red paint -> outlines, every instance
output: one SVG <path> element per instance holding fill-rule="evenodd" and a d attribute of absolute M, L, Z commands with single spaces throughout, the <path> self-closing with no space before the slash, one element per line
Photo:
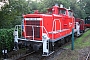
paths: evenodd
<path fill-rule="evenodd" d="M 67 35 L 71 33 L 72 31 L 72 27 L 73 29 L 75 24 L 73 23 L 75 23 L 73 15 L 72 14 L 70 17 L 69 12 L 71 12 L 73 14 L 73 12 L 72 11 L 65 8 L 61 8 L 57 6 L 53 6 L 55 7 L 48 9 L 48 13 L 46 14 L 28 14 L 24 15 L 24 18 L 42 18 L 42 20 L 40 20 L 40 26 L 44 26 L 48 33 L 48 37 L 52 40 L 53 38 L 55 40 L 62 37 Z M 42 40 L 42 32 L 45 33 L 47 32 L 43 29 L 43 32 L 41 27 L 39 31 L 36 30 L 36 32 L 39 32 L 40 36 L 39 38 L 34 38 L 36 40 Z M 26 20 L 23 21 L 25 21 L 24 24 L 24 32 L 25 30 L 24 34 L 26 34 L 25 37 L 28 39 L 33 39 L 31 38 L 27 38 L 26 35 L 27 35 L 26 32 L 27 32 L 26 29 L 26 25 L 25 27 L 26 23 L 27 25 Z M 36 20 L 31 20 L 34 21 Z"/>

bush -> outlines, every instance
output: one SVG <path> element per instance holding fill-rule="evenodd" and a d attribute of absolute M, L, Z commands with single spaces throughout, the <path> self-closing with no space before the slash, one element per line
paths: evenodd
<path fill-rule="evenodd" d="M 2 52 L 2 49 L 7 49 L 8 51 L 8 52 L 12 50 L 14 46 L 14 38 L 13 33 L 14 29 L 0 29 L 0 56 Z"/>

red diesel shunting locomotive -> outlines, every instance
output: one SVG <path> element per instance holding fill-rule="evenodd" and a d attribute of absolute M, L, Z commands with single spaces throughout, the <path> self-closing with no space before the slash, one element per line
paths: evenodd
<path fill-rule="evenodd" d="M 54 52 L 52 51 L 50 51 L 50 47 L 54 47 L 54 43 L 57 41 L 62 41 L 62 39 L 67 37 L 71 35 L 72 33 L 72 28 L 75 28 L 75 19 L 73 15 L 73 11 L 72 10 L 57 6 L 57 5 L 54 6 L 53 7 L 48 9 L 48 13 L 44 14 L 39 14 L 37 10 L 34 14 L 27 14 L 22 17 L 24 17 L 23 22 L 23 24 L 21 26 L 21 30 L 23 34 L 21 38 L 17 38 L 16 36 L 16 39 L 23 42 L 24 43 L 26 43 L 26 45 L 30 46 L 35 50 L 39 50 L 39 49 L 42 45 L 43 51 L 43 56 L 48 56 Z M 18 32 L 18 26 L 19 26 L 21 25 L 17 25 L 16 28 L 17 30 L 16 31 Z M 77 29 L 74 29 L 74 33 L 78 31 Z M 52 43 L 52 46 L 48 46 L 51 45 L 48 43 Z"/>

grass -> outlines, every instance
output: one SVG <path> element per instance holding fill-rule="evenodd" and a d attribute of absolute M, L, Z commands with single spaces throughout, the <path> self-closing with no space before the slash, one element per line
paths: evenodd
<path fill-rule="evenodd" d="M 68 46 L 65 46 L 65 48 L 69 48 L 56 57 L 55 60 L 79 60 L 80 58 L 79 56 L 82 56 L 82 55 L 79 55 L 81 52 L 79 52 L 81 49 L 84 49 L 90 47 L 90 30 L 89 30 L 83 34 L 85 33 L 74 41 L 74 50 L 71 50 L 71 44 L 68 45 Z M 82 58 L 82 57 L 81 58 Z"/>
<path fill-rule="evenodd" d="M 86 32 L 81 36 L 74 41 L 74 47 L 75 49 L 79 49 L 84 48 L 90 46 L 90 30 L 89 30 Z M 64 48 L 69 48 L 70 49 L 71 48 L 71 44 L 67 46 Z"/>
<path fill-rule="evenodd" d="M 74 45 L 75 43 L 75 48 L 78 49 L 84 48 L 90 46 L 90 30 L 86 32 L 85 32 L 82 36 L 76 39 Z"/>

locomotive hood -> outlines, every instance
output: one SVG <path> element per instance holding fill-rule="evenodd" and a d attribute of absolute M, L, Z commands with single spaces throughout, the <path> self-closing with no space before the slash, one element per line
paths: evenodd
<path fill-rule="evenodd" d="M 39 18 L 43 16 L 45 14 L 27 14 L 22 16 L 25 18 Z"/>

